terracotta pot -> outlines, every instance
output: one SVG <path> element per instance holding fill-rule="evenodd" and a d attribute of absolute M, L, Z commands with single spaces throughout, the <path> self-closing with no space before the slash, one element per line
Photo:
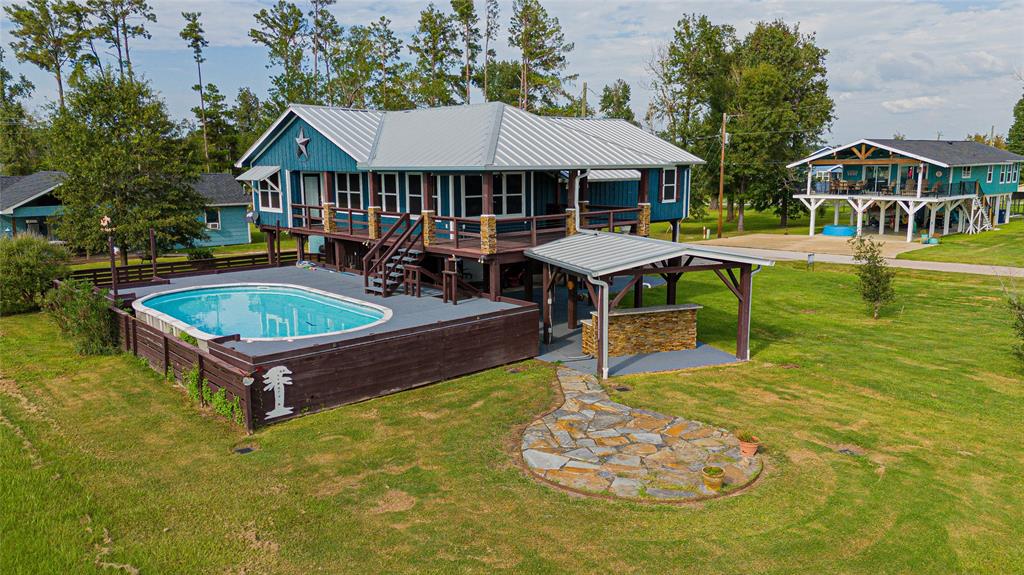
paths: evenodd
<path fill-rule="evenodd" d="M 758 438 L 754 437 L 752 441 L 747 441 L 739 440 L 740 449 L 742 457 L 753 457 L 757 453 L 760 443 Z"/>
<path fill-rule="evenodd" d="M 713 467 L 706 467 L 702 469 L 702 479 L 705 486 L 712 491 L 718 491 L 722 486 L 724 478 L 724 472 L 722 472 L 721 468 Z M 712 469 L 716 469 L 720 472 L 715 475 L 708 474 L 708 469 Z"/>

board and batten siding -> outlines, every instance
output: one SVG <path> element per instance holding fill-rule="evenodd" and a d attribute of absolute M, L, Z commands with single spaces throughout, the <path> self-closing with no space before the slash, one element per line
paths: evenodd
<path fill-rule="evenodd" d="M 676 202 L 662 202 L 659 187 L 659 169 L 649 169 L 647 181 L 648 191 L 648 197 L 651 204 L 651 221 L 670 221 L 682 219 L 688 217 L 690 193 L 690 166 L 679 166 L 678 171 L 678 179 L 679 185 Z M 639 181 L 613 181 L 609 182 L 593 182 L 589 184 L 591 204 L 598 206 L 633 207 L 637 205 Z"/>
<path fill-rule="evenodd" d="M 249 243 L 251 240 L 249 224 L 246 220 L 246 206 L 227 206 L 211 207 L 206 209 L 220 211 L 220 229 L 205 229 L 207 238 L 195 241 L 197 246 L 208 247 L 243 244 Z M 200 220 L 205 222 L 205 213 L 200 216 Z"/>

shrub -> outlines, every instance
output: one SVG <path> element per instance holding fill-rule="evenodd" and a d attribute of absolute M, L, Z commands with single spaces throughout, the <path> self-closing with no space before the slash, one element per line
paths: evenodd
<path fill-rule="evenodd" d="M 202 247 L 193 247 L 186 250 L 187 258 L 188 261 L 205 260 L 214 258 L 214 254 L 212 248 Z"/>
<path fill-rule="evenodd" d="M 0 286 L 0 314 L 10 314 L 30 311 L 38 309 L 42 295 L 52 287 L 53 280 L 63 277 L 68 273 L 68 254 L 64 247 L 49 243 L 44 237 L 33 235 L 20 235 L 13 238 L 0 239 Z"/>
<path fill-rule="evenodd" d="M 857 237 L 850 240 L 854 253 L 854 258 L 857 263 L 856 272 L 860 281 L 860 290 L 862 298 L 870 307 L 873 319 L 877 319 L 882 308 L 896 298 L 893 284 L 895 273 L 888 265 L 880 253 L 882 244 L 865 237 Z"/>
<path fill-rule="evenodd" d="M 1014 349 L 1016 355 L 1024 364 L 1024 296 L 1018 293 L 1008 295 L 1008 303 L 1010 308 L 1013 325 L 1014 330 L 1017 336 L 1018 342 Z"/>
<path fill-rule="evenodd" d="M 43 300 L 43 307 L 52 316 L 62 333 L 73 341 L 76 351 L 84 355 L 99 355 L 113 352 L 116 348 L 115 326 L 109 306 L 109 301 L 85 280 L 65 280 L 56 288 L 47 293 Z"/>

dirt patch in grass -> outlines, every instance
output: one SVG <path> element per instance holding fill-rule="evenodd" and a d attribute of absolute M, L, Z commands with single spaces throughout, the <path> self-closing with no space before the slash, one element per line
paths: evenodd
<path fill-rule="evenodd" d="M 406 511 L 413 508 L 417 502 L 416 498 L 401 490 L 395 489 L 389 489 L 379 501 L 378 499 L 377 506 L 370 511 L 375 514 L 389 513 Z"/>

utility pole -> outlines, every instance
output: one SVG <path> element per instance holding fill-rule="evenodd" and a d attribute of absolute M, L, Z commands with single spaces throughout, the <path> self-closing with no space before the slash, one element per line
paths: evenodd
<path fill-rule="evenodd" d="M 718 210 L 718 217 L 717 238 L 722 238 L 723 230 L 723 214 L 724 192 L 724 175 L 726 136 L 726 130 L 727 114 L 723 113 L 722 117 L 721 134 L 720 168 L 719 181 Z"/>
<path fill-rule="evenodd" d="M 587 83 L 584 81 L 582 84 L 582 90 L 581 105 L 579 113 L 578 112 L 579 117 L 586 117 L 587 103 Z"/>

